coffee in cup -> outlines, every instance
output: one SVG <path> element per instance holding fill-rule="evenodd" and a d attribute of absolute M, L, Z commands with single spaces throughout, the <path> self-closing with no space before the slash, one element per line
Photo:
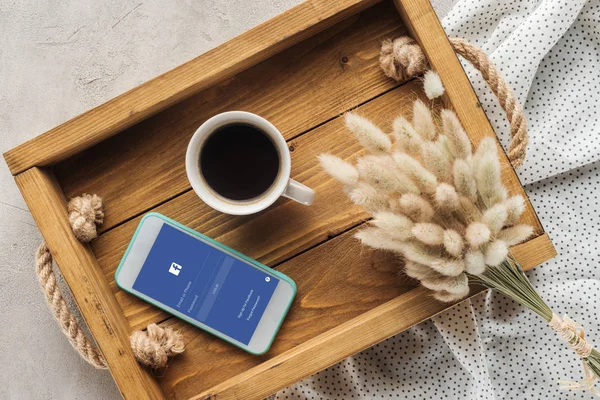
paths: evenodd
<path fill-rule="evenodd" d="M 189 143 L 186 155 L 186 172 L 193 189 L 206 204 L 220 211 L 234 215 L 251 214 L 262 210 L 272 204 L 282 195 L 306 205 L 310 205 L 314 197 L 314 191 L 290 178 L 291 159 L 285 140 L 279 131 L 269 122 L 263 118 L 251 113 L 239 111 L 233 111 L 216 115 L 200 126 Z"/>

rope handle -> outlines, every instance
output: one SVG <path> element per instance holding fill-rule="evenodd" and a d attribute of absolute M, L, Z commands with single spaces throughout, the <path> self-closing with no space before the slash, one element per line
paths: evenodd
<path fill-rule="evenodd" d="M 57 281 L 56 274 L 52 267 L 53 260 L 50 250 L 44 241 L 36 251 L 36 274 L 48 305 L 62 331 L 67 337 L 71 345 L 80 355 L 86 361 L 97 369 L 108 369 L 106 360 L 98 347 L 87 336 L 74 315 L 69 305 L 65 300 Z M 136 360 L 142 364 L 154 369 L 158 369 L 166 367 L 170 358 L 184 351 L 183 336 L 178 332 L 170 328 L 163 328 L 155 324 L 149 324 L 145 331 L 138 331 L 131 333 L 130 342 Z M 68 206 L 69 220 L 74 234 L 81 242 L 86 243 L 97 237 L 97 226 L 103 222 L 104 215 L 102 201 L 97 195 L 84 194 L 70 200 Z"/>
<path fill-rule="evenodd" d="M 510 125 L 511 141 L 509 145 L 508 158 L 514 168 L 520 167 L 524 162 L 528 140 L 526 121 L 522 105 L 514 95 L 511 88 L 505 81 L 496 67 L 486 54 L 478 47 L 461 38 L 449 38 L 450 42 L 456 53 L 472 64 L 481 74 L 483 78 L 498 100 L 505 112 Z M 387 76 L 398 81 L 404 81 L 426 72 L 430 67 L 421 47 L 411 38 L 405 36 L 392 40 L 385 40 L 382 45 L 380 56 L 380 67 Z"/>

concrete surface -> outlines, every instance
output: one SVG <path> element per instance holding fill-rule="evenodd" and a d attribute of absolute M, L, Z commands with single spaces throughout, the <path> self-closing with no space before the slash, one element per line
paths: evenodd
<path fill-rule="evenodd" d="M 204 52 L 297 4 L 302 0 L 69 0 L 0 0 L 0 153 L 5 151 L 119 94 Z M 3 326 L 0 332 L 0 399 L 119 399 L 119 393 L 108 372 L 96 370 L 86 364 L 71 348 L 48 311 L 34 274 L 33 255 L 41 237 L 4 163 L 0 169 L 0 315 Z M 438 0 L 433 2 L 439 14 L 445 15 L 453 0 Z"/>

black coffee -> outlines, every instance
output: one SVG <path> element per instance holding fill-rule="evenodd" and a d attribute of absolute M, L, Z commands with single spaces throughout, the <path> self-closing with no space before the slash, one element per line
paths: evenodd
<path fill-rule="evenodd" d="M 238 123 L 224 126 L 214 131 L 206 140 L 200 154 L 199 167 L 208 185 L 216 192 L 226 198 L 233 200 L 246 200 L 254 198 L 266 192 L 274 182 L 278 174 L 280 162 L 277 149 L 271 140 L 259 128 L 246 124 Z"/>

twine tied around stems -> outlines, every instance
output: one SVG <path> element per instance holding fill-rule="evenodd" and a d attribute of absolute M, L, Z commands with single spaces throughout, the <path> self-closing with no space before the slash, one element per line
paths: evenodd
<path fill-rule="evenodd" d="M 36 273 L 48 305 L 59 325 L 73 347 L 80 355 L 86 361 L 96 368 L 101 369 L 107 369 L 106 360 L 100 350 L 88 337 L 78 322 L 71 309 L 65 300 L 58 284 L 56 276 L 52 266 L 52 256 L 46 243 L 42 242 L 36 253 Z M 145 331 L 134 331 L 129 339 L 136 360 L 142 364 L 154 369 L 158 369 L 166 367 L 170 358 L 184 351 L 183 336 L 177 331 L 170 328 L 163 328 L 155 324 L 149 324 Z M 102 224 L 104 217 L 103 206 L 101 198 L 94 194 L 83 194 L 70 200 L 67 208 L 69 220 L 74 234 L 81 242 L 86 243 L 97 237 L 97 226 Z"/>
<path fill-rule="evenodd" d="M 585 360 L 592 354 L 593 346 L 585 340 L 585 332 L 583 327 L 574 321 L 565 314 L 562 318 L 553 312 L 551 320 L 547 323 L 557 334 L 562 339 L 567 343 L 582 360 L 585 375 L 585 379 L 580 382 L 564 381 L 560 381 L 561 388 L 567 390 L 586 390 L 599 396 L 600 392 L 594 386 L 597 377 L 591 372 Z"/>

